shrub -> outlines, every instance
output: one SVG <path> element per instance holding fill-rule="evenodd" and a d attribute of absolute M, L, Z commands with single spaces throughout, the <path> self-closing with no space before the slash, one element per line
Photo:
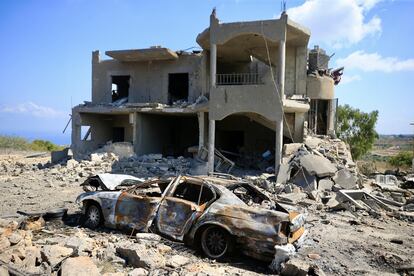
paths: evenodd
<path fill-rule="evenodd" d="M 49 141 L 37 139 L 30 143 L 27 139 L 21 137 L 4 135 L 0 135 L 0 148 L 11 149 L 22 150 L 45 151 L 50 151 L 61 150 L 65 147 L 59 146 Z"/>
<path fill-rule="evenodd" d="M 413 153 L 405 151 L 403 152 L 401 152 L 394 156 L 389 159 L 389 163 L 394 166 L 397 167 L 411 167 L 412 165 Z"/>
<path fill-rule="evenodd" d="M 12 149 L 25 150 L 29 148 L 30 143 L 25 139 L 20 137 L 12 136 L 0 136 L 0 148 Z"/>

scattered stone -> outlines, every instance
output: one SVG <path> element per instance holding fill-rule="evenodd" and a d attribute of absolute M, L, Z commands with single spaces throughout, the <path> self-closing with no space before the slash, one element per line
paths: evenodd
<path fill-rule="evenodd" d="M 315 260 L 320 259 L 320 255 L 315 253 L 309 253 L 308 256 L 309 258 Z"/>
<path fill-rule="evenodd" d="M 153 233 L 137 233 L 136 236 L 137 239 L 141 239 L 153 241 L 161 241 L 161 236 L 158 235 Z"/>
<path fill-rule="evenodd" d="M 73 249 L 71 248 L 64 247 L 59 245 L 45 245 L 41 250 L 42 259 L 48 263 L 53 267 L 63 260 L 64 258 L 69 256 L 73 253 Z"/>
<path fill-rule="evenodd" d="M 135 268 L 135 269 L 129 272 L 128 275 L 129 276 L 145 276 L 149 274 L 147 270 L 143 268 Z"/>
<path fill-rule="evenodd" d="M 156 250 L 152 248 L 148 248 L 143 244 L 131 244 L 116 248 L 116 252 L 123 258 L 127 261 L 128 265 L 135 267 L 139 267 L 151 269 L 157 268 L 165 266 L 165 260 L 163 256 Z"/>
<path fill-rule="evenodd" d="M 0 240 L 0 252 L 4 252 L 8 247 L 10 247 L 11 244 L 8 238 L 6 237 L 1 237 Z"/>
<path fill-rule="evenodd" d="M 61 272 L 61 276 L 99 276 L 100 274 L 98 269 L 91 259 L 89 257 L 85 256 L 81 256 L 79 257 L 69 258 L 64 261 L 62 265 Z"/>
<path fill-rule="evenodd" d="M 175 255 L 168 259 L 167 265 L 173 268 L 181 267 L 184 266 L 190 262 L 190 259 L 184 256 L 179 255 Z"/>
<path fill-rule="evenodd" d="M 13 232 L 8 238 L 10 242 L 11 246 L 12 245 L 18 244 L 22 239 L 22 236 L 19 234 L 15 232 Z"/>
<path fill-rule="evenodd" d="M 34 217 L 33 218 L 29 218 L 25 221 L 22 224 L 22 229 L 25 230 L 37 231 L 43 228 L 45 224 L 43 217 L 37 217 L 39 218 Z"/>
<path fill-rule="evenodd" d="M 8 276 L 10 275 L 7 268 L 4 266 L 0 266 L 0 276 Z"/>

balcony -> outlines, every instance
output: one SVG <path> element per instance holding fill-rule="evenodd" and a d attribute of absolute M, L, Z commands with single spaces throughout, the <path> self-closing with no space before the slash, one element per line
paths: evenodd
<path fill-rule="evenodd" d="M 230 74 L 216 74 L 216 84 L 219 85 L 252 85 L 263 84 L 263 82 L 261 76 L 257 73 L 232 73 Z"/>

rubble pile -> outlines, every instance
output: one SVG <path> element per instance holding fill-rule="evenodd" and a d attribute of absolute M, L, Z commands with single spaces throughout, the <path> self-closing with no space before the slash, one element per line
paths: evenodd
<path fill-rule="evenodd" d="M 283 160 L 276 178 L 276 184 L 275 191 L 287 195 L 281 197 L 288 200 L 292 200 L 296 198 L 306 197 L 306 195 L 290 195 L 294 190 L 298 191 L 298 189 L 312 199 L 319 201 L 322 199 L 330 196 L 332 191 L 338 191 L 341 189 L 355 189 L 359 187 L 356 165 L 353 161 L 349 150 L 344 142 L 339 139 L 332 139 L 321 137 L 307 136 L 303 144 L 299 143 L 285 144 L 283 151 L 284 155 Z"/>
<path fill-rule="evenodd" d="M 94 231 L 81 228 L 69 228 L 61 225 L 62 221 L 52 221 L 32 230 L 23 230 L 21 222 L 5 219 L 0 219 L 0 275 L 11 275 L 59 275 L 63 276 L 82 275 L 150 275 L 186 275 L 190 273 L 196 274 L 202 272 L 203 260 L 195 256 L 193 251 L 180 244 L 168 241 L 156 234 L 148 233 L 139 233 L 127 236 L 123 233 L 116 232 L 112 233 Z M 240 270 L 236 268 L 229 268 L 234 271 L 229 273 L 240 274 Z M 28 218 L 19 218 L 19 221 L 25 220 Z M 213 271 L 211 275 L 219 273 Z"/>

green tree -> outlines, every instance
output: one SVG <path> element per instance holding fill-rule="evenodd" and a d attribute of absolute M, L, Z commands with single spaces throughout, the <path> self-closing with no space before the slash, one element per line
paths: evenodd
<path fill-rule="evenodd" d="M 349 144 L 353 158 L 358 159 L 370 150 L 371 150 L 374 143 L 378 136 L 377 132 L 375 131 L 375 127 L 378 117 L 378 112 L 377 110 L 367 113 L 361 111 L 348 105 L 339 106 L 337 112 L 338 119 L 337 128 L 337 136 Z"/>

